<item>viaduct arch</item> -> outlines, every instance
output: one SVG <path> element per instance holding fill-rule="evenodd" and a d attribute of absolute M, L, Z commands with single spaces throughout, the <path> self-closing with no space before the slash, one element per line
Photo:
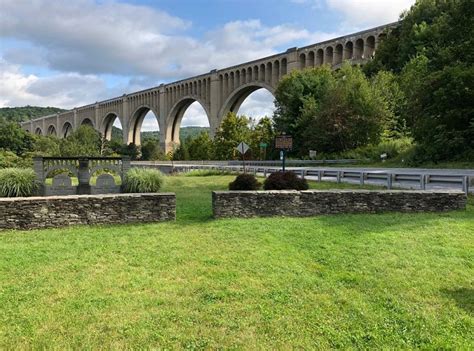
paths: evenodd
<path fill-rule="evenodd" d="M 140 131 L 145 115 L 151 110 L 157 118 L 160 131 L 160 143 L 163 151 L 168 152 L 179 142 L 179 130 L 184 113 L 191 104 L 196 101 L 203 107 L 209 121 L 211 137 L 215 135 L 224 117 L 229 111 L 236 112 L 247 97 L 256 90 L 263 88 L 273 94 L 281 78 L 291 71 L 320 66 L 324 64 L 330 65 L 334 69 L 338 69 L 345 60 L 353 64 L 363 64 L 372 58 L 380 41 L 388 30 L 398 23 L 393 23 L 300 48 L 291 48 L 282 53 L 218 70 L 213 70 L 208 73 L 159 86 L 73 109 L 62 113 L 42 117 L 22 124 L 23 129 L 39 134 L 56 135 L 63 138 L 83 124 L 91 125 L 108 139 L 111 138 L 113 122 L 117 118 L 121 121 L 123 132 L 123 142 L 127 144 L 131 143 L 140 144 Z"/>

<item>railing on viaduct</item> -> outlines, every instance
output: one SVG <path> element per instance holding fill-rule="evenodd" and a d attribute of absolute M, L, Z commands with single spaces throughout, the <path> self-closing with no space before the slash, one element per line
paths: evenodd
<path fill-rule="evenodd" d="M 398 23 L 392 23 L 374 28 L 300 48 L 291 48 L 282 53 L 226 68 L 211 71 L 205 74 L 166 84 L 77 108 L 65 112 L 39 118 L 22 124 L 24 129 L 37 134 L 55 135 L 64 138 L 81 125 L 89 124 L 110 140 L 113 122 L 118 118 L 122 126 L 124 143 L 140 144 L 140 133 L 142 124 L 146 114 L 151 111 L 157 116 L 161 145 L 165 152 L 171 150 L 179 141 L 179 130 L 182 118 L 187 108 L 196 101 L 203 107 L 209 121 L 212 136 L 218 128 L 223 118 L 229 111 L 236 112 L 245 99 L 254 91 L 263 88 L 273 94 L 280 79 L 290 71 L 328 64 L 336 70 L 345 60 L 355 64 L 362 64 L 373 57 L 380 41 L 389 29 Z"/>

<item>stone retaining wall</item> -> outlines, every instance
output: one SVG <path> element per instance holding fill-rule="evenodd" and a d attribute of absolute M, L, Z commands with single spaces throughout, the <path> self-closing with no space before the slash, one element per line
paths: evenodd
<path fill-rule="evenodd" d="M 316 190 L 298 191 L 286 190 L 284 191 L 219 191 L 213 192 L 212 197 L 213 214 L 215 218 L 238 217 L 301 216 L 299 217 L 326 214 L 355 213 L 372 213 L 392 211 L 403 212 L 437 212 L 461 209 L 465 209 L 467 200 L 466 196 L 463 192 L 451 191 L 406 191 L 398 190 L 380 191 L 358 190 L 330 190 L 326 191 Z"/>
<path fill-rule="evenodd" d="M 29 229 L 65 226 L 83 224 L 104 224 L 156 222 L 162 221 L 175 220 L 176 216 L 176 198 L 174 193 L 154 193 L 150 194 L 121 194 L 99 195 L 84 195 L 41 197 L 11 198 L 0 198 L 0 229 Z"/>

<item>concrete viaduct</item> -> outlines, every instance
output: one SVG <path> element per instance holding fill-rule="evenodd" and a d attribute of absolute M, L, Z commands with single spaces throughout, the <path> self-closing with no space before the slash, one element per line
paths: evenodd
<path fill-rule="evenodd" d="M 230 67 L 212 71 L 208 73 L 159 86 L 73 109 L 68 111 L 35 119 L 21 124 L 24 129 L 35 134 L 54 135 L 64 138 L 81 125 L 88 124 L 92 126 L 108 139 L 111 138 L 112 126 L 116 118 L 120 120 L 123 131 L 123 142 L 127 144 L 132 143 L 139 145 L 141 126 L 146 115 L 150 110 L 157 116 L 160 133 L 160 143 L 163 150 L 168 153 L 179 141 L 179 131 L 182 118 L 187 108 L 196 101 L 203 107 L 209 120 L 211 136 L 214 136 L 224 117 L 229 111 L 236 112 L 245 99 L 253 92 L 262 88 L 267 90 L 273 94 L 280 79 L 289 72 L 327 64 L 336 69 L 340 67 L 343 61 L 347 60 L 353 64 L 362 64 L 372 57 L 381 39 L 389 28 L 397 23 L 393 23 L 300 48 L 291 48 L 282 53 Z"/>

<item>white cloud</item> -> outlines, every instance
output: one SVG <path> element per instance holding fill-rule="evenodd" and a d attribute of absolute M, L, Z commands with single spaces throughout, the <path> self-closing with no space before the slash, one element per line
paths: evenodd
<path fill-rule="evenodd" d="M 272 27 L 265 26 L 259 20 L 233 21 L 206 34 L 202 40 L 197 39 L 185 34 L 185 30 L 190 28 L 190 23 L 149 7 L 112 2 L 98 3 L 91 0 L 74 0 L 68 1 L 38 0 L 30 2 L 13 0 L 3 0 L 0 15 L 0 36 L 29 43 L 28 49 L 4 48 L 3 57 L 13 63 L 25 64 L 40 63 L 53 70 L 86 74 L 144 75 L 166 80 L 204 73 L 215 68 L 220 68 L 273 54 L 282 46 L 294 46 L 295 42 L 308 44 L 316 38 L 327 37 L 324 33 L 311 33 L 306 30 L 283 24 Z"/>
<path fill-rule="evenodd" d="M 326 0 L 328 7 L 343 14 L 347 23 L 354 26 L 367 25 L 379 25 L 396 21 L 403 10 L 409 9 L 411 5 L 414 5 L 415 0 L 332 0 Z"/>
<path fill-rule="evenodd" d="M 44 78 L 41 78 L 32 74 L 26 75 L 21 72 L 20 66 L 10 64 L 0 58 L 0 102 L 0 107 L 11 106 L 22 106 L 26 105 L 51 106 L 66 108 L 88 104 L 97 100 L 97 98 L 103 97 L 108 93 L 105 82 L 96 76 L 88 75 L 81 75 L 73 73 L 66 73 Z"/>

